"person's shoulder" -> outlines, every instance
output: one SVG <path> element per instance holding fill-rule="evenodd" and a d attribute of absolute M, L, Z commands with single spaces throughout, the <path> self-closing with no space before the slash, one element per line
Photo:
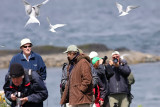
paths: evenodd
<path fill-rule="evenodd" d="M 11 80 L 10 79 L 9 71 L 5 76 L 5 81 Z"/>
<path fill-rule="evenodd" d="M 90 60 L 89 56 L 88 56 L 84 54 L 80 54 L 77 59 L 78 63 L 79 61 L 82 62 L 86 62 L 90 63 L 91 60 Z"/>
<path fill-rule="evenodd" d="M 83 58 L 85 59 L 81 59 L 79 62 L 85 63 L 83 62 L 89 63 L 87 59 Z"/>
<path fill-rule="evenodd" d="M 18 53 L 13 56 L 14 57 L 17 58 L 15 57 L 20 57 L 22 54 L 23 53 Z"/>
<path fill-rule="evenodd" d="M 15 54 L 12 58 L 12 59 L 16 59 L 19 58 L 17 59 L 21 58 L 21 55 L 23 54 L 19 53 L 17 54 Z"/>
<path fill-rule="evenodd" d="M 41 78 L 39 74 L 35 71 L 32 71 L 31 76 L 32 74 L 32 79 L 40 81 L 39 80 L 39 78 Z"/>
<path fill-rule="evenodd" d="M 36 57 L 41 57 L 40 54 L 37 53 L 32 51 L 32 54 Z"/>

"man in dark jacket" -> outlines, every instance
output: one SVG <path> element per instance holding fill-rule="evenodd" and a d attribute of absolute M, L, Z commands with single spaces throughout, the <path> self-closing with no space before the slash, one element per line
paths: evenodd
<path fill-rule="evenodd" d="M 32 51 L 32 46 L 33 46 L 31 41 L 29 40 L 31 39 L 25 38 L 21 40 L 20 49 L 23 51 L 14 56 L 13 57 L 10 62 L 10 65 L 14 63 L 18 63 L 22 65 L 25 70 L 33 69 L 31 70 L 36 71 L 39 73 L 43 80 L 46 80 L 47 73 L 46 72 L 46 67 L 44 62 L 41 56 L 38 54 Z"/>
<path fill-rule="evenodd" d="M 5 82 L 4 86 L 3 87 L 5 94 L 6 98 L 12 102 L 12 103 L 11 107 L 16 107 L 18 104 L 23 106 L 24 107 L 43 107 L 43 101 L 47 99 L 48 95 L 48 92 L 46 86 L 45 86 L 43 81 L 41 77 L 36 73 L 38 72 L 31 72 L 31 79 L 29 79 L 29 77 L 28 73 L 25 73 L 23 68 L 22 65 L 21 65 L 17 63 L 13 63 L 15 64 L 11 64 L 10 68 L 10 72 L 6 75 Z"/>
<path fill-rule="evenodd" d="M 114 74 L 111 78 L 110 76 L 108 83 L 109 81 L 109 99 L 110 107 L 113 107 L 115 102 L 118 106 L 119 107 L 128 107 L 129 105 L 128 97 L 127 96 L 129 92 L 128 83 L 128 79 L 127 79 L 131 71 L 128 65 L 121 65 L 120 62 L 120 55 L 118 51 L 116 51 L 112 53 L 112 60 L 109 61 L 109 63 L 112 67 Z"/>
<path fill-rule="evenodd" d="M 68 80 L 66 85 L 65 88 L 64 92 L 62 96 L 60 104 L 64 104 L 69 102 L 69 107 L 90 107 L 90 105 L 92 101 L 92 94 L 93 96 L 92 89 L 92 76 L 90 62 L 90 58 L 87 56 L 83 54 L 80 54 L 78 49 L 77 46 L 74 45 L 70 45 L 65 52 L 65 54 L 66 52 L 68 57 L 69 63 L 67 70 L 67 76 Z"/>

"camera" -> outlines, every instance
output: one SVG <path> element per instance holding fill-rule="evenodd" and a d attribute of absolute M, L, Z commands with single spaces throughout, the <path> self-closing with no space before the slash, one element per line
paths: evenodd
<path fill-rule="evenodd" d="M 109 58 L 106 56 L 105 55 L 103 59 L 102 57 L 103 61 L 102 64 L 105 64 L 107 59 Z"/>
<path fill-rule="evenodd" d="M 118 59 L 114 57 L 113 62 L 116 63 L 118 62 Z"/>
<path fill-rule="evenodd" d="M 20 98 L 21 100 L 22 94 L 21 92 L 16 92 L 13 94 L 17 97 L 16 102 L 16 107 L 22 107 L 21 104 L 22 104 Z"/>
<path fill-rule="evenodd" d="M 118 104 L 116 103 L 115 102 L 113 107 L 118 107 Z"/>

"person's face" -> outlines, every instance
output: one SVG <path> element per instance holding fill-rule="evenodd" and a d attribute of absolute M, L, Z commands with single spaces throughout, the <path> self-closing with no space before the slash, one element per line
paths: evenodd
<path fill-rule="evenodd" d="M 119 61 L 120 56 L 118 54 L 114 54 L 113 56 L 112 54 L 112 59 L 113 59 L 117 58 Z"/>
<path fill-rule="evenodd" d="M 71 60 L 75 57 L 76 53 L 74 52 L 67 52 L 67 57 L 68 55 L 69 60 Z"/>
<path fill-rule="evenodd" d="M 20 86 L 21 85 L 23 80 L 23 76 L 19 77 L 13 78 L 11 78 L 14 85 L 16 86 Z"/>
<path fill-rule="evenodd" d="M 26 44 L 21 47 L 21 48 L 24 54 L 28 56 L 31 54 L 31 49 L 32 45 L 29 43 Z"/>

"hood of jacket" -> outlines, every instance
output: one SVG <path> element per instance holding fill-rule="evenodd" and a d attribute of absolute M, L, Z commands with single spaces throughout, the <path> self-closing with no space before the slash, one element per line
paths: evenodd
<path fill-rule="evenodd" d="M 79 54 L 76 59 L 76 63 L 77 63 L 82 59 L 86 59 L 90 64 L 91 61 L 89 57 L 90 56 L 88 56 L 83 53 L 81 54 Z"/>

